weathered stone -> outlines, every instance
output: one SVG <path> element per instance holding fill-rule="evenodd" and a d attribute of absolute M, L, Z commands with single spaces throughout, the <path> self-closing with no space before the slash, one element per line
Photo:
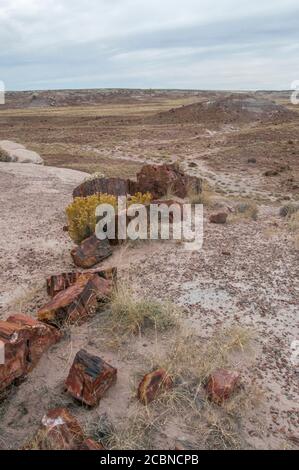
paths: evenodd
<path fill-rule="evenodd" d="M 105 450 L 104 446 L 100 443 L 93 440 L 94 439 L 86 438 L 79 447 L 78 450 Z"/>
<path fill-rule="evenodd" d="M 225 224 L 228 216 L 227 212 L 218 212 L 210 215 L 209 221 L 212 223 L 219 224 Z"/>
<path fill-rule="evenodd" d="M 137 173 L 137 183 L 138 191 L 143 193 L 150 192 L 155 200 L 167 194 L 167 191 L 171 191 L 173 195 L 184 198 L 188 195 L 189 191 L 191 191 L 196 194 L 202 193 L 202 180 L 198 177 L 187 175 L 174 164 L 170 164 L 156 165 L 150 164 L 142 167 L 139 173 Z"/>
<path fill-rule="evenodd" d="M 83 443 L 85 437 L 82 429 L 77 419 L 70 414 L 67 409 L 61 408 L 51 410 L 42 418 L 42 422 L 40 428 L 32 441 L 25 448 L 29 450 L 78 450 Z"/>
<path fill-rule="evenodd" d="M 47 288 L 47 292 L 49 296 L 54 297 L 58 293 L 66 289 L 72 285 L 76 283 L 79 278 L 87 278 L 95 274 L 106 279 L 116 282 L 117 276 L 117 268 L 113 267 L 112 268 L 100 269 L 96 269 L 88 271 L 81 272 L 79 271 L 75 272 L 63 273 L 57 275 L 53 275 L 49 277 L 46 281 Z"/>
<path fill-rule="evenodd" d="M 229 370 L 227 369 L 219 368 L 212 373 L 209 378 L 206 386 L 206 390 L 209 398 L 215 403 L 220 404 L 224 401 L 231 397 L 231 396 L 235 390 L 240 378 L 239 372 Z"/>
<path fill-rule="evenodd" d="M 109 194 L 117 196 L 124 196 L 128 194 L 136 194 L 136 182 L 132 181 L 128 179 L 116 178 L 106 178 L 96 178 L 84 181 L 81 185 L 74 189 L 73 193 L 73 197 L 84 197 L 89 196 L 94 194 L 103 193 Z"/>
<path fill-rule="evenodd" d="M 92 236 L 83 241 L 80 245 L 72 249 L 71 254 L 74 262 L 78 267 L 85 268 L 90 268 L 108 257 L 112 254 L 112 250 L 109 243 L 109 240 L 99 240 L 96 235 L 92 235 Z"/>
<path fill-rule="evenodd" d="M 142 403 L 146 405 L 152 401 L 163 391 L 168 390 L 172 388 L 173 384 L 172 380 L 169 374 L 163 369 L 158 369 L 144 376 L 138 387 L 138 392 L 137 396 Z"/>
<path fill-rule="evenodd" d="M 80 277 L 73 285 L 63 291 L 60 292 L 43 307 L 38 312 L 38 319 L 56 325 L 60 325 L 66 322 L 73 324 L 74 323 L 81 324 L 94 313 L 98 301 L 105 302 L 109 299 L 112 289 L 112 281 L 102 278 L 96 274 L 90 275 Z"/>
<path fill-rule="evenodd" d="M 43 164 L 44 162 L 40 155 L 34 151 L 28 150 L 22 145 L 12 141 L 4 140 L 0 142 L 0 151 L 2 150 L 6 153 L 7 157 L 6 161 L 12 162 L 23 163 Z"/>
<path fill-rule="evenodd" d="M 65 384 L 67 392 L 71 394 L 76 399 L 89 406 L 97 406 L 106 391 L 115 383 L 117 374 L 117 369 L 116 369 L 97 356 L 91 355 L 82 349 L 77 353 Z"/>
<path fill-rule="evenodd" d="M 5 388 L 13 383 L 18 379 L 22 379 L 36 366 L 42 355 L 49 347 L 59 341 L 61 335 L 59 331 L 52 327 L 35 320 L 30 317 L 20 314 L 11 315 L 6 321 L 0 321 L 0 339 L 4 347 L 4 364 L 0 364 L 0 390 L 4 390 Z"/>

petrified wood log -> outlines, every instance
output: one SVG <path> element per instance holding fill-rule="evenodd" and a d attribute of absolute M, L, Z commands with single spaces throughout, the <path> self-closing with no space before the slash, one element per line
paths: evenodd
<path fill-rule="evenodd" d="M 90 277 L 95 274 L 108 280 L 112 280 L 116 284 L 117 276 L 117 267 L 110 267 L 112 268 L 100 269 L 96 269 L 82 272 L 80 271 L 75 272 L 63 273 L 51 276 L 46 280 L 47 292 L 49 296 L 53 297 L 60 292 L 75 284 L 79 278 L 84 277 L 87 279 L 89 275 Z"/>
<path fill-rule="evenodd" d="M 87 276 L 80 277 L 75 284 L 60 292 L 43 307 L 38 312 L 38 319 L 55 325 L 60 326 L 66 322 L 71 324 L 76 323 L 81 324 L 90 316 L 94 313 L 98 302 L 99 301 L 103 303 L 107 301 L 111 295 L 112 289 L 112 281 L 103 278 L 94 273 L 91 277 Z"/>
<path fill-rule="evenodd" d="M 138 393 L 137 395 L 140 401 L 145 405 L 146 405 L 152 401 L 160 394 L 164 391 L 172 388 L 173 384 L 172 380 L 166 370 L 162 369 L 158 369 L 144 376 L 138 387 Z"/>
<path fill-rule="evenodd" d="M 124 196 L 128 194 L 136 194 L 136 182 L 132 181 L 128 179 L 116 178 L 95 178 L 84 182 L 73 190 L 73 197 L 85 197 L 91 195 L 100 193 L 104 193 L 113 195 L 118 196 Z"/>
<path fill-rule="evenodd" d="M 92 236 L 83 241 L 80 245 L 76 247 L 71 250 L 71 255 L 75 264 L 79 267 L 84 268 L 90 268 L 102 261 L 108 257 L 112 255 L 112 250 L 108 239 L 100 240 L 95 235 Z"/>
<path fill-rule="evenodd" d="M 23 378 L 36 366 L 42 355 L 49 347 L 57 342 L 61 337 L 61 333 L 54 328 L 22 314 L 16 314 L 11 316 L 5 321 L 0 321 L 0 339 L 4 348 L 4 364 L 0 364 L 0 391 L 13 383 L 15 380 Z"/>
<path fill-rule="evenodd" d="M 82 349 L 77 353 L 65 384 L 67 392 L 71 394 L 76 399 L 89 406 L 96 406 L 110 386 L 115 383 L 117 374 L 117 369 L 113 367 L 100 358 L 90 354 Z"/>
<path fill-rule="evenodd" d="M 196 194 L 202 193 L 202 180 L 197 177 L 188 175 L 178 169 L 176 165 L 172 164 L 165 164 L 161 165 L 147 164 L 142 167 L 139 173 L 137 173 L 137 183 L 138 191 L 143 193 L 150 192 L 155 199 L 159 199 L 161 197 L 166 195 L 168 190 L 171 190 L 172 194 L 182 198 L 185 198 L 190 190 Z"/>

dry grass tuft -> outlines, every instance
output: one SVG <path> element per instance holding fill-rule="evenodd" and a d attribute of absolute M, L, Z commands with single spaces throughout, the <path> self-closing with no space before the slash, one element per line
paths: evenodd
<path fill-rule="evenodd" d="M 161 302 L 149 299 L 139 299 L 130 287 L 123 284 L 119 284 L 112 294 L 110 305 L 110 318 L 113 329 L 126 334 L 133 334 L 140 333 L 147 328 L 154 328 L 158 331 L 163 331 L 178 324 L 179 310 L 173 304 L 166 302 Z"/>
<path fill-rule="evenodd" d="M 0 148 L 0 162 L 10 162 L 11 160 L 11 158 L 10 158 L 8 153 L 4 150 Z"/>
<path fill-rule="evenodd" d="M 187 195 L 189 203 L 194 204 L 202 204 L 205 206 L 209 206 L 213 205 L 213 200 L 212 198 L 214 194 L 207 183 L 203 182 L 202 192 L 198 194 L 193 190 L 195 189 L 190 188 Z"/>
<path fill-rule="evenodd" d="M 292 232 L 296 232 L 299 236 L 299 212 L 295 212 L 288 216 L 288 227 Z"/>
<path fill-rule="evenodd" d="M 230 220 L 235 221 L 233 220 L 243 219 L 241 218 L 248 219 L 257 220 L 258 216 L 258 208 L 257 204 L 253 201 L 241 201 L 236 204 L 234 213 L 230 216 Z"/>

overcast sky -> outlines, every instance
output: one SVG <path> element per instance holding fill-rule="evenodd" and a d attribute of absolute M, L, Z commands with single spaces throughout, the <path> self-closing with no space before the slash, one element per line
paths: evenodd
<path fill-rule="evenodd" d="M 299 80 L 299 0 L 102 0 L 0 0 L 0 80 L 4 81 L 7 89 L 93 88 L 110 87 L 151 88 L 234 89 L 289 89 L 293 80 Z"/>

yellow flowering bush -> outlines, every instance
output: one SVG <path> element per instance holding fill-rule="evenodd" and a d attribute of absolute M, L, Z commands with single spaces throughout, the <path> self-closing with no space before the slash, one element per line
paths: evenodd
<path fill-rule="evenodd" d="M 66 208 L 66 213 L 68 221 L 68 231 L 71 238 L 74 242 L 79 243 L 90 236 L 95 233 L 96 219 L 96 207 L 101 204 L 110 204 L 117 210 L 117 197 L 113 195 L 99 193 L 97 194 L 85 197 L 76 197 L 72 203 Z M 152 198 L 150 193 L 143 194 L 141 193 L 137 193 L 128 199 L 128 205 L 135 204 L 149 204 Z"/>

